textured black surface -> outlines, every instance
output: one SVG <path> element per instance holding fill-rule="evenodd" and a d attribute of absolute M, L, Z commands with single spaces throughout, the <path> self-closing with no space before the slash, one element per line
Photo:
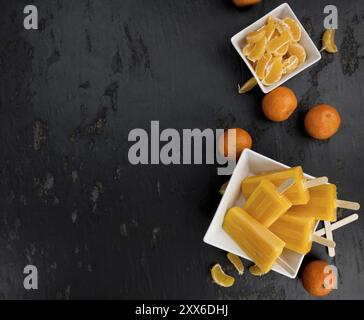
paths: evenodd
<path fill-rule="evenodd" d="M 246 273 L 231 289 L 222 289 L 212 283 L 208 270 L 214 262 L 221 262 L 228 272 L 234 272 L 222 252 L 201 242 L 219 201 L 218 189 L 227 178 L 217 176 L 215 165 L 179 166 L 131 166 L 128 162 L 128 133 L 135 126 L 149 130 L 150 120 L 159 120 L 161 128 L 223 128 L 239 126 L 252 133 L 255 150 L 289 165 L 302 164 L 306 172 L 317 176 L 326 175 L 337 184 L 342 198 L 364 202 L 363 165 L 363 82 L 364 3 L 360 1 L 328 1 L 339 9 L 338 55 L 325 54 L 319 63 L 288 82 L 300 100 L 299 110 L 285 123 L 275 124 L 265 120 L 260 110 L 261 92 L 257 89 L 241 97 L 237 93 L 237 85 L 251 76 L 230 43 L 231 36 L 282 2 L 270 0 L 246 10 L 238 10 L 227 0 L 153 0 L 77 0 L 32 1 L 39 9 L 40 31 L 27 31 L 22 27 L 24 2 L 1 0 L 0 57 L 0 298 L 116 298 L 309 299 L 299 280 L 290 280 L 273 272 L 262 278 L 255 278 Z M 338 254 L 331 261 L 323 249 L 315 247 L 311 256 L 328 260 L 339 268 L 339 288 L 327 298 L 364 298 L 363 219 L 335 233 Z M 341 113 L 343 122 L 340 132 L 328 142 L 317 142 L 307 137 L 302 126 L 303 116 L 309 107 L 320 102 L 334 104 Z M 319 47 L 323 27 L 323 9 L 328 0 L 288 1 Z M 26 291 L 23 287 L 23 267 L 29 263 L 37 265 L 39 272 L 39 291 Z"/>

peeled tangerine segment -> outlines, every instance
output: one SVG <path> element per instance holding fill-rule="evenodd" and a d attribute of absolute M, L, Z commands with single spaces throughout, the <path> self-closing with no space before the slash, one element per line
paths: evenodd
<path fill-rule="evenodd" d="M 264 28 L 265 28 L 265 37 L 269 40 L 271 39 L 276 29 L 276 24 L 275 19 L 271 16 L 269 16 L 268 19 L 267 23 Z"/>
<path fill-rule="evenodd" d="M 270 53 L 274 53 L 280 49 L 283 46 L 290 42 L 291 38 L 290 34 L 288 31 L 284 31 L 280 36 L 269 41 L 269 42 L 267 45 L 267 52 Z"/>
<path fill-rule="evenodd" d="M 238 256 L 234 254 L 229 252 L 228 254 L 227 252 L 227 257 L 228 259 L 233 265 L 238 272 L 239 275 L 243 275 L 244 271 L 244 266 L 241 260 Z"/>
<path fill-rule="evenodd" d="M 272 56 L 271 54 L 264 54 L 263 56 L 257 63 L 255 71 L 260 80 L 262 80 L 265 76 L 266 70 L 268 65 L 271 60 Z"/>
<path fill-rule="evenodd" d="M 244 55 L 244 56 L 248 56 L 252 51 L 254 48 L 255 44 L 253 43 L 248 43 L 245 47 L 244 45 L 243 51 L 242 51 Z"/>
<path fill-rule="evenodd" d="M 253 266 L 249 267 L 249 272 L 254 276 L 262 276 L 266 274 L 267 273 L 262 272 L 257 265 L 251 265 Z"/>
<path fill-rule="evenodd" d="M 281 254 L 286 243 L 280 239 L 269 230 L 252 217 L 240 207 L 234 207 L 229 209 L 224 218 L 223 229 L 249 257 L 264 273 L 268 272 L 271 269 L 275 262 Z"/>
<path fill-rule="evenodd" d="M 246 81 L 242 87 L 239 86 L 239 94 L 242 94 L 247 92 L 251 90 L 257 85 L 257 81 L 256 81 L 255 77 L 253 77 Z"/>
<path fill-rule="evenodd" d="M 288 52 L 289 44 L 290 43 L 287 43 L 275 52 L 274 51 L 274 56 L 283 56 Z"/>
<path fill-rule="evenodd" d="M 298 42 L 300 40 L 301 36 L 301 29 L 297 22 L 294 19 L 290 18 L 285 18 L 283 21 L 285 24 L 289 26 L 292 35 L 292 39 L 294 42 Z"/>
<path fill-rule="evenodd" d="M 255 43 L 260 41 L 261 40 L 265 37 L 265 28 L 263 27 L 259 29 L 248 34 L 247 37 L 247 42 L 250 43 Z"/>
<path fill-rule="evenodd" d="M 256 42 L 254 48 L 248 56 L 248 59 L 253 62 L 255 62 L 261 59 L 265 52 L 266 47 L 267 43 L 267 40 L 264 36 L 260 41 Z"/>
<path fill-rule="evenodd" d="M 271 85 L 280 80 L 283 74 L 283 65 L 281 57 L 274 57 L 271 63 L 268 67 L 268 69 L 265 77 L 262 81 L 263 84 L 267 86 Z"/>
<path fill-rule="evenodd" d="M 288 54 L 291 56 L 296 55 L 299 61 L 298 65 L 300 65 L 304 63 L 306 59 L 306 53 L 305 49 L 299 44 L 295 43 L 294 44 L 290 44 L 288 50 Z"/>
<path fill-rule="evenodd" d="M 334 53 L 338 51 L 337 47 L 334 40 L 335 33 L 335 29 L 326 29 L 323 35 L 322 42 L 322 49 L 330 53 Z"/>
<path fill-rule="evenodd" d="M 293 71 L 298 67 L 299 61 L 297 56 L 293 55 L 287 59 L 283 60 L 283 74 L 287 74 L 292 72 Z"/>
<path fill-rule="evenodd" d="M 293 36 L 291 32 L 290 26 L 285 22 L 280 19 L 276 18 L 276 27 L 279 33 L 280 34 L 282 35 L 283 33 L 288 32 L 290 36 L 290 40 L 293 40 Z"/>
<path fill-rule="evenodd" d="M 215 283 L 223 287 L 230 287 L 234 284 L 235 280 L 234 278 L 226 274 L 225 273 L 222 269 L 220 264 L 216 264 L 212 267 L 211 272 L 211 276 Z"/>

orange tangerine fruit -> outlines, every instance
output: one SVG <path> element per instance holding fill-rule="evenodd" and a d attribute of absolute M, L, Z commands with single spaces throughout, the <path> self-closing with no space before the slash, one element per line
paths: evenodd
<path fill-rule="evenodd" d="M 219 138 L 218 145 L 218 149 L 221 155 L 230 159 L 238 159 L 245 148 L 251 149 L 253 143 L 251 135 L 245 130 L 240 128 L 233 128 L 225 131 L 223 135 Z"/>
<path fill-rule="evenodd" d="M 261 59 L 265 52 L 266 47 L 267 43 L 267 40 L 264 36 L 262 39 L 255 43 L 255 45 L 253 49 L 248 56 L 248 59 L 253 62 L 255 62 Z"/>
<path fill-rule="evenodd" d="M 211 275 L 214 282 L 219 285 L 223 287 L 230 287 L 234 284 L 235 280 L 232 276 L 225 274 L 225 273 L 222 269 L 220 264 L 216 264 L 212 267 L 211 271 Z"/>
<path fill-rule="evenodd" d="M 262 58 L 258 61 L 256 66 L 255 71 L 259 79 L 262 80 L 265 76 L 266 70 L 269 63 L 271 60 L 272 56 L 273 55 L 265 53 Z"/>
<path fill-rule="evenodd" d="M 263 84 L 267 86 L 271 85 L 280 80 L 282 76 L 283 72 L 283 65 L 281 57 L 274 57 L 269 65 L 267 69 L 265 78 L 262 81 Z"/>
<path fill-rule="evenodd" d="M 244 271 L 244 266 L 241 260 L 238 256 L 234 254 L 229 252 L 228 254 L 227 252 L 227 257 L 228 259 L 233 265 L 238 272 L 239 275 L 243 275 Z"/>
<path fill-rule="evenodd" d="M 332 106 L 325 104 L 320 104 L 310 109 L 306 115 L 304 121 L 305 128 L 309 135 L 314 138 L 320 140 L 325 140 L 333 136 L 338 130 L 340 126 L 341 122 L 341 118 L 339 114 L 336 109 Z"/>
<path fill-rule="evenodd" d="M 279 49 L 291 41 L 291 37 L 288 31 L 284 31 L 280 36 L 269 41 L 269 42 L 266 49 L 268 53 L 272 53 L 272 54 L 279 50 Z"/>
<path fill-rule="evenodd" d="M 248 56 L 252 51 L 254 48 L 255 44 L 253 43 L 247 43 L 249 44 L 245 45 L 242 51 L 244 56 Z"/>
<path fill-rule="evenodd" d="M 284 45 L 280 48 L 274 53 L 274 56 L 284 56 L 288 51 L 289 43 L 288 43 Z"/>
<path fill-rule="evenodd" d="M 300 40 L 301 36 L 301 29 L 297 22 L 294 19 L 290 18 L 286 18 L 282 21 L 287 25 L 288 25 L 292 35 L 292 39 L 294 42 L 298 42 Z"/>
<path fill-rule="evenodd" d="M 288 54 L 291 56 L 293 55 L 297 56 L 297 57 L 299 61 L 298 65 L 300 65 L 304 63 L 306 59 L 306 52 L 305 50 L 300 44 L 296 43 L 291 43 L 289 46 L 288 50 Z"/>
<path fill-rule="evenodd" d="M 233 0 L 233 2 L 236 6 L 241 7 L 252 5 L 256 4 L 261 2 L 263 0 Z"/>
<path fill-rule="evenodd" d="M 326 29 L 323 34 L 322 41 L 322 50 L 324 50 L 330 53 L 336 53 L 338 50 L 334 39 L 335 33 L 335 29 Z"/>
<path fill-rule="evenodd" d="M 288 58 L 284 60 L 283 61 L 283 74 L 287 74 L 292 72 L 293 71 L 298 67 L 299 61 L 297 56 L 293 55 Z"/>
<path fill-rule="evenodd" d="M 292 90 L 286 87 L 281 86 L 275 89 L 263 97 L 262 106 L 263 112 L 266 117 L 272 121 L 279 122 L 287 120 L 296 109 L 298 104 L 296 96 Z"/>
<path fill-rule="evenodd" d="M 248 43 L 256 43 L 263 39 L 265 36 L 265 28 L 263 27 L 255 31 L 251 32 L 248 34 L 246 39 Z"/>
<path fill-rule="evenodd" d="M 257 85 L 257 81 L 256 81 L 255 77 L 253 77 L 248 80 L 248 82 L 247 80 L 241 88 L 238 84 L 238 90 L 239 94 L 242 94 L 247 92 L 251 90 Z"/>

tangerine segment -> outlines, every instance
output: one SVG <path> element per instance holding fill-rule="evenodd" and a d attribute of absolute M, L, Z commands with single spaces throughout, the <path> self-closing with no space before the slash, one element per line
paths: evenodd
<path fill-rule="evenodd" d="M 256 65 L 255 71 L 259 79 L 261 80 L 265 77 L 266 71 L 268 65 L 271 60 L 272 56 L 271 54 L 264 54 L 262 58 L 257 62 L 257 67 Z"/>
<path fill-rule="evenodd" d="M 288 51 L 289 43 L 286 44 L 279 49 L 274 53 L 274 56 L 284 56 Z"/>
<path fill-rule="evenodd" d="M 287 59 L 283 60 L 283 74 L 287 74 L 292 72 L 298 67 L 299 61 L 298 57 L 294 55 L 292 55 Z"/>
<path fill-rule="evenodd" d="M 297 43 L 293 43 L 295 44 L 290 44 L 288 50 L 288 54 L 291 56 L 296 55 L 299 61 L 298 65 L 302 65 L 305 62 L 306 58 L 306 52 L 304 48 L 299 44 Z"/>
<path fill-rule="evenodd" d="M 276 27 L 280 35 L 281 33 L 281 36 L 284 32 L 288 32 L 290 36 L 290 40 L 293 40 L 293 33 L 292 35 L 291 30 L 288 24 L 283 21 L 283 20 L 276 18 Z"/>
<path fill-rule="evenodd" d="M 220 264 L 216 264 L 212 267 L 211 271 L 211 275 L 214 282 L 219 285 L 223 287 L 230 287 L 234 284 L 235 280 L 234 278 L 226 274 L 225 273 L 222 269 Z"/>
<path fill-rule="evenodd" d="M 265 52 L 267 44 L 267 40 L 264 36 L 260 41 L 256 42 L 254 48 L 248 56 L 248 59 L 253 62 L 255 62 L 261 59 Z"/>
<path fill-rule="evenodd" d="M 268 40 L 270 40 L 272 37 L 276 29 L 276 24 L 275 19 L 271 16 L 269 16 L 267 22 L 267 23 L 264 28 L 265 28 L 265 35 Z"/>
<path fill-rule="evenodd" d="M 242 51 L 244 55 L 244 56 L 248 56 L 252 51 L 254 48 L 255 44 L 253 43 L 249 43 L 245 46 L 244 47 Z"/>
<path fill-rule="evenodd" d="M 326 29 L 323 34 L 322 41 L 322 49 L 330 53 L 334 53 L 338 52 L 337 46 L 336 46 L 334 38 L 335 34 L 335 29 Z"/>
<path fill-rule="evenodd" d="M 251 90 L 257 85 L 257 81 L 256 81 L 255 77 L 251 77 L 247 82 L 246 81 L 242 87 L 238 86 L 239 94 L 242 94 L 247 92 Z"/>
<path fill-rule="evenodd" d="M 265 28 L 263 27 L 259 29 L 248 34 L 246 38 L 248 43 L 256 43 L 263 39 L 265 36 Z"/>
<path fill-rule="evenodd" d="M 233 265 L 238 272 L 239 275 L 243 275 L 244 271 L 244 266 L 241 260 L 238 256 L 234 254 L 229 252 L 228 254 L 227 252 L 227 257 L 228 259 Z"/>
<path fill-rule="evenodd" d="M 298 42 L 300 40 L 301 36 L 301 29 L 297 22 L 294 19 L 290 18 L 285 18 L 283 21 L 285 24 L 289 26 L 292 35 L 292 39 L 294 42 Z"/>
<path fill-rule="evenodd" d="M 272 60 L 271 64 L 268 66 L 266 75 L 262 82 L 264 85 L 268 86 L 273 84 L 281 79 L 283 72 L 283 65 L 281 57 L 274 57 Z"/>
<path fill-rule="evenodd" d="M 283 46 L 290 42 L 291 38 L 291 37 L 288 31 L 284 31 L 280 36 L 269 41 L 269 42 L 267 45 L 267 52 L 270 53 L 274 53 L 280 49 Z"/>
<path fill-rule="evenodd" d="M 256 265 L 252 265 L 254 266 L 249 267 L 249 272 L 254 276 L 261 276 L 265 275 L 265 273 L 259 269 L 260 268 Z"/>

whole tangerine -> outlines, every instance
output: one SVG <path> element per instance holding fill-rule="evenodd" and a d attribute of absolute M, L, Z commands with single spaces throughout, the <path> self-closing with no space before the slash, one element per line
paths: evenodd
<path fill-rule="evenodd" d="M 267 118 L 272 121 L 279 122 L 287 120 L 295 110 L 298 104 L 296 96 L 292 90 L 286 87 L 281 86 L 275 89 L 269 93 L 263 98 L 262 105 L 263 112 Z"/>
<path fill-rule="evenodd" d="M 247 6 L 250 5 L 256 4 L 261 2 L 261 0 L 233 0 L 233 2 L 236 6 L 241 7 Z"/>
<path fill-rule="evenodd" d="M 251 149 L 252 145 L 252 139 L 250 135 L 246 130 L 239 128 L 232 128 L 234 129 L 229 129 L 225 131 L 223 135 L 219 139 L 219 151 L 221 155 L 230 159 L 238 159 L 245 148 Z"/>
<path fill-rule="evenodd" d="M 336 276 L 333 272 L 333 270 L 329 267 L 327 261 L 317 260 L 311 262 L 306 265 L 303 271 L 302 276 L 302 282 L 303 286 L 307 292 L 314 296 L 322 297 L 328 295 L 332 290 L 335 284 L 336 280 Z"/>
<path fill-rule="evenodd" d="M 341 123 L 341 119 L 340 115 L 336 109 L 332 106 L 327 104 L 319 104 L 309 110 L 305 117 L 304 122 L 305 127 L 308 134 L 312 137 L 319 140 L 324 140 L 329 138 L 333 136 L 337 132 L 339 128 Z"/>

